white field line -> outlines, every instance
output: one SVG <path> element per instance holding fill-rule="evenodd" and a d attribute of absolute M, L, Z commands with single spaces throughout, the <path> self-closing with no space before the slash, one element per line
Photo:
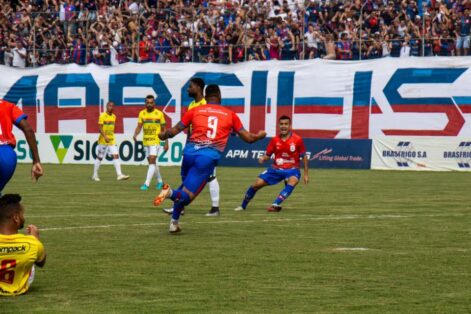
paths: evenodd
<path fill-rule="evenodd" d="M 323 221 L 330 220 L 334 221 L 343 220 L 379 219 L 400 219 L 405 218 L 428 217 L 461 216 L 461 214 L 436 214 L 412 215 L 386 214 L 388 215 L 354 215 L 332 216 L 326 216 L 314 217 L 307 215 L 307 217 L 292 218 L 276 217 L 258 220 L 223 220 L 219 219 L 215 220 L 210 218 L 203 221 L 189 221 L 190 224 L 194 223 L 195 224 L 245 224 L 265 222 L 281 222 L 304 221 Z M 158 222 L 154 223 L 142 223 L 95 225 L 75 226 L 53 227 L 48 227 L 39 229 L 42 231 L 71 230 L 109 228 L 151 226 L 158 226 L 167 225 L 167 222 Z M 264 215 L 266 218 L 267 214 Z"/>
<path fill-rule="evenodd" d="M 166 216 L 166 214 L 159 210 L 147 213 L 111 213 L 89 214 L 63 214 L 41 215 L 27 215 L 27 218 L 77 218 L 84 217 L 82 218 L 91 217 L 141 217 Z M 326 215 L 316 217 L 322 219 L 327 218 L 332 219 L 336 218 L 345 219 L 368 218 L 374 218 L 383 217 L 387 218 L 428 217 L 443 217 L 464 216 L 469 214 L 467 213 L 442 213 L 440 214 L 385 214 L 373 215 L 375 214 L 363 215 L 338 215 L 340 216 Z M 255 213 L 248 211 L 246 213 L 250 213 L 250 217 L 266 217 L 270 215 L 274 216 L 280 214 L 274 213 Z M 226 214 L 223 210 L 223 217 L 231 217 L 239 215 L 244 215 L 244 212 L 240 213 L 229 211 Z M 290 217 L 308 217 L 313 218 L 313 215 L 309 214 L 297 214 L 290 211 Z M 188 216 L 193 218 L 198 216 L 198 213 L 192 212 Z"/>

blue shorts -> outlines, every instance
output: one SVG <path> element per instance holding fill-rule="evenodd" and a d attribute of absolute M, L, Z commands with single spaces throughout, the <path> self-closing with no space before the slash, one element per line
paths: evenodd
<path fill-rule="evenodd" d="M 14 150 L 11 146 L 7 145 L 0 145 L 0 194 L 3 189 L 13 175 L 15 171 L 17 162 L 17 156 Z"/>
<path fill-rule="evenodd" d="M 270 167 L 259 175 L 258 177 L 265 181 L 268 185 L 273 185 L 278 183 L 281 181 L 289 179 L 289 178 L 294 176 L 299 180 L 301 176 L 300 170 L 298 168 L 290 169 L 275 169 L 271 167 Z"/>
<path fill-rule="evenodd" d="M 212 174 L 218 162 L 218 159 L 215 159 L 211 156 L 209 156 L 203 152 L 199 153 L 188 154 L 184 153 L 181 169 L 182 185 L 191 192 L 196 195 L 203 189 L 207 182 L 209 178 Z"/>

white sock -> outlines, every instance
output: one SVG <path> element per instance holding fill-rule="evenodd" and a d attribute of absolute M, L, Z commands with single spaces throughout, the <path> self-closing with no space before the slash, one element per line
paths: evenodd
<path fill-rule="evenodd" d="M 93 177 L 98 177 L 98 171 L 100 167 L 101 162 L 102 161 L 97 158 L 95 161 L 94 168 Z"/>
<path fill-rule="evenodd" d="M 163 182 L 162 177 L 160 173 L 160 170 L 158 165 L 156 163 L 155 168 L 155 176 L 157 180 L 157 182 Z"/>
<path fill-rule="evenodd" d="M 122 175 L 121 168 L 120 164 L 119 159 L 113 159 L 113 163 L 117 174 L 118 176 Z"/>
<path fill-rule="evenodd" d="M 220 190 L 218 180 L 217 182 L 217 178 L 216 178 L 209 182 L 209 187 L 212 204 L 212 207 L 219 207 L 219 194 Z"/>
<path fill-rule="evenodd" d="M 149 164 L 147 175 L 145 183 L 145 185 L 150 186 L 151 181 L 155 171 L 155 164 Z"/>

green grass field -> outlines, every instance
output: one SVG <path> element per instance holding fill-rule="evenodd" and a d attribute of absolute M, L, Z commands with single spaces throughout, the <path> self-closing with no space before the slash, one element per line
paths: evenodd
<path fill-rule="evenodd" d="M 45 165 L 46 174 L 38 184 L 31 183 L 28 176 L 30 165 L 20 165 L 13 180 L 3 192 L 20 192 L 24 198 L 27 222 L 37 224 L 48 253 L 47 266 L 37 272 L 35 282 L 29 293 L 21 297 L 0 299 L 0 313 L 53 313 L 57 312 L 88 313 L 327 313 L 471 313 L 471 173 L 453 173 L 325 170 L 311 170 L 311 184 L 298 186 L 280 213 L 269 213 L 265 210 L 281 189 L 281 185 L 260 190 L 246 212 L 233 211 L 261 169 L 247 168 L 218 168 L 218 175 L 221 187 L 221 217 L 204 217 L 210 205 L 207 189 L 189 208 L 181 221 L 183 232 L 177 236 L 167 234 L 169 217 L 151 205 L 155 191 L 142 192 L 138 189 L 148 168 L 124 166 L 124 171 L 133 177 L 127 182 L 117 182 L 112 166 L 103 166 L 100 172 L 101 182 L 90 181 L 92 166 Z M 179 167 L 160 168 L 166 180 L 174 186 L 179 182 Z M 347 250 L 361 247 L 366 250 Z"/>

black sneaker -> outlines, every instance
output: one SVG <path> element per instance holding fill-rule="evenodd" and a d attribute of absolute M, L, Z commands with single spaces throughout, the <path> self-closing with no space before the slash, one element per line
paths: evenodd
<path fill-rule="evenodd" d="M 210 211 L 204 215 L 208 217 L 213 217 L 220 216 L 220 214 L 219 207 L 212 207 Z"/>

